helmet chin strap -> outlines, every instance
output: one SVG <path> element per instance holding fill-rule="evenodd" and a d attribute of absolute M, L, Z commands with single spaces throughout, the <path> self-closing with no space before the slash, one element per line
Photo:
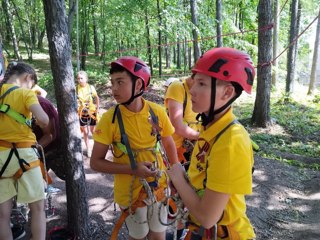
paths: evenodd
<path fill-rule="evenodd" d="M 129 100 L 123 103 L 120 104 L 124 105 L 128 105 L 131 104 L 134 100 L 136 98 L 142 95 L 144 92 L 145 91 L 141 90 L 140 91 L 138 94 L 134 95 L 136 83 L 136 79 L 135 81 L 134 79 L 132 87 L 132 92 L 131 96 Z"/>
<path fill-rule="evenodd" d="M 235 96 L 230 99 L 227 103 L 218 109 L 216 110 L 214 110 L 215 106 L 216 88 L 216 78 L 212 78 L 211 97 L 211 103 L 209 113 L 207 116 L 205 113 L 199 113 L 196 118 L 199 121 L 200 118 L 202 122 L 202 126 L 206 126 L 211 122 L 213 121 L 216 114 L 220 113 L 226 109 L 241 95 L 241 90 L 238 94 L 238 91 Z"/>

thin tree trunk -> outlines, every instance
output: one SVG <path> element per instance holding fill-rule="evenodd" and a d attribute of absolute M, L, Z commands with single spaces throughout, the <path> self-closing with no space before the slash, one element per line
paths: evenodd
<path fill-rule="evenodd" d="M 181 48 L 180 37 L 178 34 L 177 39 L 177 69 L 181 69 Z"/>
<path fill-rule="evenodd" d="M 94 45 L 95 51 L 95 55 L 99 55 L 99 43 L 98 32 L 98 28 L 96 19 L 95 14 L 95 5 L 94 1 L 96 0 L 92 0 L 92 5 L 91 3 L 92 11 L 92 15 L 93 29 Z"/>
<path fill-rule="evenodd" d="M 289 95 L 293 92 L 295 75 L 295 65 L 296 61 L 295 56 L 295 51 L 297 42 L 293 42 L 297 35 L 297 26 L 298 10 L 299 0 L 292 0 L 291 7 L 291 20 L 290 29 L 289 40 L 289 44 L 293 43 L 289 48 L 288 54 L 287 57 L 287 72 L 286 83 L 286 87 L 285 92 Z"/>
<path fill-rule="evenodd" d="M 78 0 L 69 0 L 69 10 L 67 18 L 68 17 L 67 25 L 68 23 L 68 30 L 71 46 L 71 50 L 72 48 L 72 34 L 73 24 L 74 16 L 76 13 L 76 1 Z M 78 29 L 77 30 L 78 32 Z"/>
<path fill-rule="evenodd" d="M 267 127 L 271 123 L 270 112 L 270 102 L 271 80 L 271 65 L 266 65 L 263 63 L 270 63 L 272 56 L 272 32 L 270 28 L 269 30 L 265 31 L 258 31 L 258 65 L 257 80 L 258 78 L 257 87 L 256 98 L 253 112 L 252 121 L 256 126 L 261 127 Z M 272 0 L 260 0 L 258 7 L 258 27 L 259 29 L 272 23 L 273 22 L 272 15 Z"/>
<path fill-rule="evenodd" d="M 151 44 L 150 31 L 148 15 L 147 9 L 145 9 L 145 22 L 146 30 L 147 46 L 147 55 L 148 53 L 149 66 L 151 71 L 151 75 L 153 75 L 153 70 L 152 53 Z"/>
<path fill-rule="evenodd" d="M 67 172 L 66 181 L 68 227 L 75 236 L 74 239 L 89 239 L 89 219 L 85 178 L 81 145 L 81 134 L 79 130 L 79 121 L 76 108 L 76 95 L 72 62 L 71 49 L 66 12 L 65 0 L 43 0 L 50 57 L 51 67 L 52 72 L 61 128 L 61 138 L 65 141 L 62 141 L 61 146 L 64 155 Z"/>
<path fill-rule="evenodd" d="M 223 46 L 222 37 L 222 0 L 216 0 L 216 12 L 217 32 L 217 47 L 221 47 Z"/>
<path fill-rule="evenodd" d="M 20 28 L 23 38 L 23 42 L 24 42 L 28 57 L 29 60 L 32 60 L 32 55 L 30 55 L 29 48 L 27 41 L 25 32 L 23 26 L 19 13 L 19 12 L 14 1 L 11 1 L 13 5 L 14 10 L 16 15 L 17 16 Z M 29 24 L 28 25 L 29 27 Z M 30 38 L 30 35 L 29 36 Z M 31 42 L 31 39 L 30 40 Z"/>
<path fill-rule="evenodd" d="M 43 49 L 43 41 L 46 31 L 45 33 L 45 29 L 41 30 L 41 31 L 38 37 L 38 49 L 41 50 Z"/>
<path fill-rule="evenodd" d="M 313 59 L 311 71 L 310 82 L 309 84 L 308 95 L 312 95 L 314 92 L 315 88 L 316 76 L 317 70 L 317 66 L 319 63 L 317 64 L 317 60 L 319 59 L 320 39 L 320 11 L 319 9 L 318 17 L 317 28 L 316 32 L 316 36 L 314 48 Z"/>
<path fill-rule="evenodd" d="M 162 20 L 160 6 L 160 2 L 161 1 L 157 0 L 158 19 L 158 50 L 159 66 L 159 77 L 163 76 L 162 75 L 162 46 L 161 48 L 162 42 L 162 33 L 161 29 L 162 25 Z"/>
<path fill-rule="evenodd" d="M 184 70 L 184 74 L 186 74 L 188 65 L 188 46 L 187 39 L 186 37 L 184 38 L 183 49 L 184 56 L 183 58 Z"/>
<path fill-rule="evenodd" d="M 276 58 L 278 54 L 278 41 L 279 23 L 279 15 L 278 17 L 279 11 L 279 2 L 278 0 L 274 0 L 273 17 L 274 22 L 273 35 L 273 59 L 275 59 L 273 62 L 272 81 L 272 85 L 275 86 L 276 86 L 278 74 L 278 60 L 274 58 Z"/>
<path fill-rule="evenodd" d="M 8 25 L 8 27 L 10 31 L 12 37 L 11 37 L 13 45 L 15 57 L 16 58 L 19 60 L 22 60 L 22 58 L 20 54 L 18 44 L 17 39 L 13 22 L 13 18 L 10 9 L 9 1 L 7 0 L 3 0 L 2 3 L 5 15 L 7 19 Z"/>
<path fill-rule="evenodd" d="M 192 33 L 193 37 L 194 55 L 194 63 L 197 61 L 201 54 L 200 47 L 200 45 L 198 41 L 198 16 L 197 5 L 196 0 L 190 0 L 191 16 L 191 18 L 193 25 Z"/>

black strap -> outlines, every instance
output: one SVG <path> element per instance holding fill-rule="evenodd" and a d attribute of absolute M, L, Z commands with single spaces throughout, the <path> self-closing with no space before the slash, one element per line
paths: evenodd
<path fill-rule="evenodd" d="M 182 84 L 184 88 L 185 95 L 183 105 L 183 119 L 185 115 L 185 111 L 187 103 L 187 93 L 186 88 L 183 82 L 182 83 Z"/>
<path fill-rule="evenodd" d="M 12 86 L 14 87 L 9 88 L 4 94 L 0 96 L 0 100 L 3 99 L 10 93 L 14 90 L 20 87 L 16 86 Z"/>
<path fill-rule="evenodd" d="M 158 125 L 159 121 L 158 122 L 158 118 L 155 114 L 151 107 L 149 105 L 149 112 L 151 116 L 151 120 L 152 120 L 154 124 Z M 158 130 L 156 135 L 157 141 L 160 141 L 161 140 L 161 136 Z"/>
<path fill-rule="evenodd" d="M 1 178 L 9 163 L 12 157 L 13 153 L 13 149 L 10 150 L 12 151 L 10 151 L 7 159 L 0 172 L 0 178 Z"/>
<path fill-rule="evenodd" d="M 117 112 L 116 113 L 119 126 L 121 135 L 121 141 L 126 147 L 127 151 L 130 161 L 131 169 L 136 169 L 137 167 L 136 161 L 135 161 L 132 150 L 130 146 L 129 140 L 127 134 L 125 132 L 124 125 L 122 119 L 121 112 L 119 108 L 116 108 Z"/>

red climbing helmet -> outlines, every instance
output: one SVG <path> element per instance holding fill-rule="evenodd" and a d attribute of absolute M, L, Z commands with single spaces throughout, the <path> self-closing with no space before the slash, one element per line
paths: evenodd
<path fill-rule="evenodd" d="M 231 48 L 215 48 L 208 51 L 201 56 L 196 63 L 192 70 L 193 73 L 201 73 L 223 81 L 235 82 L 239 84 L 243 89 L 245 91 L 250 94 L 252 89 L 253 81 L 255 76 L 255 72 L 252 61 L 249 55 L 245 53 L 235 49 Z"/>
<path fill-rule="evenodd" d="M 137 77 L 142 79 L 144 84 L 144 89 L 145 91 L 150 82 L 150 70 L 146 63 L 140 59 L 136 57 L 130 56 L 119 57 L 116 61 L 111 62 L 111 67 L 112 67 L 116 64 L 117 64 L 123 67 L 132 74 Z"/>

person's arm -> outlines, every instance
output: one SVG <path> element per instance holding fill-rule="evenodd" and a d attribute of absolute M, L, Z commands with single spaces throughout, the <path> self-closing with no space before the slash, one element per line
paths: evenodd
<path fill-rule="evenodd" d="M 157 171 L 155 170 L 151 170 L 152 164 L 151 162 L 141 162 L 137 163 L 137 168 L 134 170 L 132 170 L 130 165 L 128 164 L 121 164 L 110 161 L 106 159 L 105 158 L 109 148 L 109 146 L 95 141 L 94 144 L 91 157 L 90 160 L 90 165 L 91 169 L 92 169 L 99 172 L 111 174 L 126 174 L 135 175 L 142 178 L 153 177 L 156 175 Z"/>
<path fill-rule="evenodd" d="M 230 197 L 230 195 L 228 194 L 216 192 L 206 188 L 204 192 L 204 195 L 200 198 L 187 180 L 185 176 L 185 170 L 181 164 L 174 164 L 167 172 L 175 188 L 178 192 L 184 204 L 188 209 L 193 216 L 198 220 L 203 227 L 208 229 L 215 225 L 220 219 Z"/>
<path fill-rule="evenodd" d="M 164 147 L 170 163 L 170 165 L 172 165 L 176 163 L 180 163 L 179 162 L 177 155 L 177 152 L 174 141 L 171 135 L 167 137 L 161 137 L 161 140 L 163 144 L 163 148 Z"/>
<path fill-rule="evenodd" d="M 41 128 L 45 128 L 49 124 L 49 120 L 48 116 L 42 108 L 40 104 L 32 104 L 29 108 L 29 109 L 32 113 L 36 120 L 36 124 L 40 126 Z"/>
<path fill-rule="evenodd" d="M 41 128 L 41 130 L 43 135 L 42 136 L 38 141 L 39 144 L 44 148 L 46 147 L 53 142 L 56 138 L 56 127 L 54 122 L 53 119 L 49 119 L 49 123 L 47 127 Z"/>
<path fill-rule="evenodd" d="M 36 91 L 36 93 L 44 98 L 46 98 L 47 94 L 47 91 L 46 91 L 38 85 L 35 85 L 32 89 L 35 93 Z"/>
<path fill-rule="evenodd" d="M 184 123 L 183 116 L 183 104 L 180 103 L 172 99 L 167 99 L 169 117 L 171 122 L 175 129 L 175 133 L 178 135 L 191 140 L 197 140 L 199 136 L 199 132 L 198 132 L 191 128 L 186 124 Z"/>

